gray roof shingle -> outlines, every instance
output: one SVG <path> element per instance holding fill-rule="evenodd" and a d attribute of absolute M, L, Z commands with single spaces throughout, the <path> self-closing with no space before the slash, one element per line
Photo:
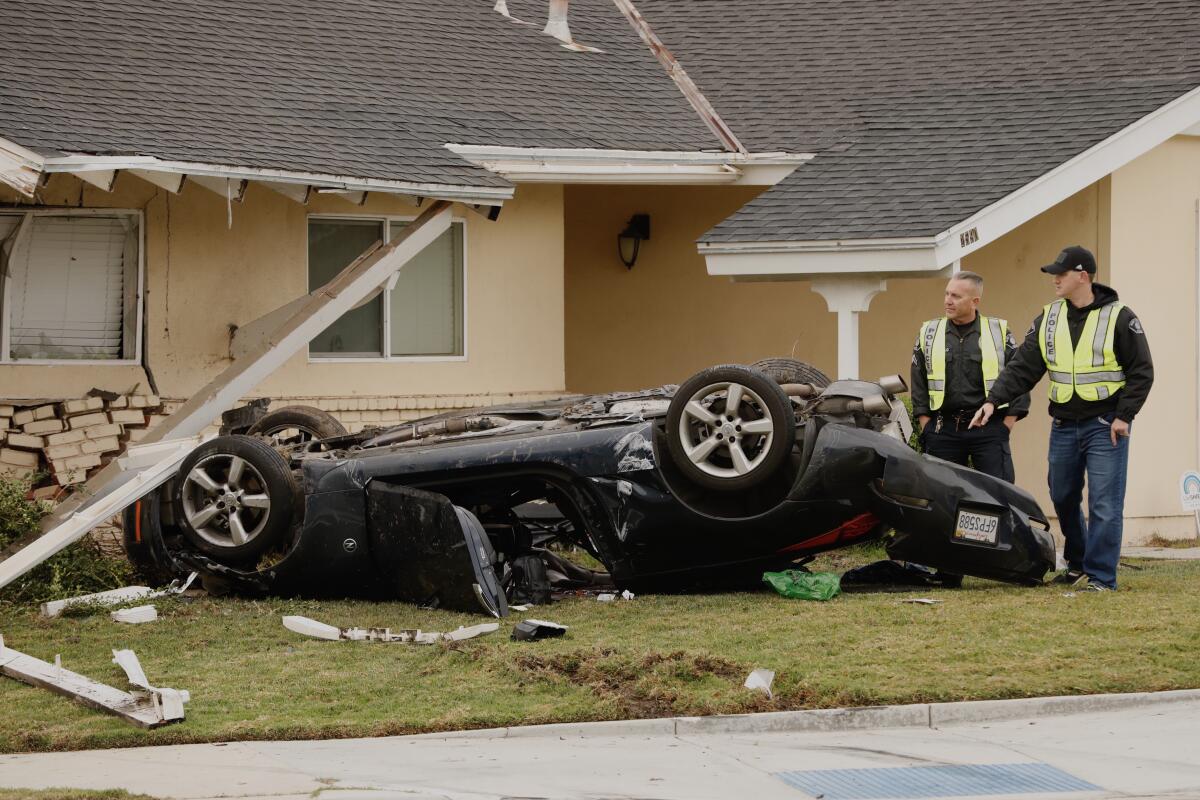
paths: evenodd
<path fill-rule="evenodd" d="M 929 235 L 941 232 L 1200 84 L 1200 15 L 1193 0 L 1071 2 L 1061 0 L 742 0 L 734 6 L 721 0 L 637 0 L 642 12 L 750 151 L 809 151 L 818 156 L 709 232 L 701 241 L 718 242 L 847 239 Z"/>
<path fill-rule="evenodd" d="M 546 10 L 528 17 L 538 25 L 520 25 L 493 12 L 491 0 L 341 0 L 262 0 L 252 5 L 235 0 L 158 0 L 154 3 L 29 0 L 5 8 L 0 38 L 0 135 L 32 149 L 103 154 L 151 155 L 164 159 L 465 186 L 504 186 L 505 181 L 444 149 L 445 142 L 518 146 L 696 150 L 719 146 L 615 8 L 605 0 L 573 0 L 570 20 L 578 38 L 604 52 L 572 52 L 541 32 Z"/>

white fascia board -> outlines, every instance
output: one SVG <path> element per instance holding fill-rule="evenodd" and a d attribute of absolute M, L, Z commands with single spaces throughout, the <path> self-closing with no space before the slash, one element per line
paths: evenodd
<path fill-rule="evenodd" d="M 513 198 L 514 187 L 475 187 L 364 178 L 263 168 L 217 165 L 192 162 L 166 161 L 148 156 L 109 156 L 71 155 L 45 159 L 45 171 L 73 173 L 86 170 L 109 169 L 134 169 L 151 172 L 161 172 L 206 177 L 299 184 L 353 191 L 367 191 L 435 198 L 482 205 L 502 205 L 504 201 Z"/>
<path fill-rule="evenodd" d="M 43 157 L 36 153 L 8 140 L 0 138 L 0 183 L 7 184 L 26 197 L 33 197 L 43 171 Z"/>
<path fill-rule="evenodd" d="M 951 263 L 982 247 L 1096 182 L 1176 135 L 1200 128 L 1200 88 L 1197 88 L 1141 118 L 1120 131 L 938 235 L 938 261 L 944 264 Z"/>
<path fill-rule="evenodd" d="M 578 183 L 708 185 L 716 184 L 773 185 L 814 156 L 807 153 L 740 153 L 716 151 L 649 151 L 579 148 L 541 148 L 448 144 L 446 148 L 468 161 L 516 183 Z"/>
<path fill-rule="evenodd" d="M 705 257 L 708 274 L 716 276 L 725 276 L 738 280 L 810 280 L 815 278 L 833 276 L 927 277 L 937 276 L 944 266 L 937 263 L 935 241 L 929 237 L 917 239 L 860 240 L 805 242 L 708 243 L 700 245 L 700 254 Z"/>

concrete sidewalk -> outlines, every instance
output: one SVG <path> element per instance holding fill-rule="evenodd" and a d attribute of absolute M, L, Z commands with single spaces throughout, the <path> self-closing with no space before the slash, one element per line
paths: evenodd
<path fill-rule="evenodd" d="M 892 707 L 858 712 L 825 712 L 825 717 L 760 715 L 689 721 L 654 720 L 375 739 L 197 745 L 86 752 L 0 756 L 0 787 L 122 788 L 166 798 L 297 798 L 317 792 L 325 800 L 451 798 L 608 798 L 801 800 L 822 795 L 827 800 L 892 797 L 1007 796 L 1027 798 L 1200 797 L 1200 691 L 1156 695 L 1084 698 Z M 1063 714 L 1067 708 L 1107 709 Z"/>

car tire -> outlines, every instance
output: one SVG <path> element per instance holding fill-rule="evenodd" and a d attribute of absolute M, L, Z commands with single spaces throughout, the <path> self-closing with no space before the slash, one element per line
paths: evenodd
<path fill-rule="evenodd" d="M 806 383 L 811 384 L 822 389 L 831 383 L 831 379 L 817 368 L 805 362 L 796 359 L 779 357 L 764 359 L 754 362 L 751 366 L 762 371 L 779 384 Z"/>
<path fill-rule="evenodd" d="M 740 491 L 756 486 L 770 478 L 784 462 L 794 443 L 796 427 L 795 414 L 791 402 L 778 383 L 760 370 L 740 365 L 724 365 L 707 369 L 693 376 L 679 386 L 669 407 L 666 421 L 668 450 L 674 464 L 686 479 L 702 487 L 718 491 Z M 730 393 L 736 388 L 736 409 L 726 408 Z"/>
<path fill-rule="evenodd" d="M 248 429 L 247 434 L 254 436 L 265 436 L 278 443 L 294 443 L 343 436 L 349 433 L 335 416 L 325 411 L 311 406 L 294 405 L 282 408 L 268 413 Z"/>
<path fill-rule="evenodd" d="M 220 436 L 196 448 L 181 465 L 174 497 L 179 528 L 189 543 L 199 551 L 223 562 L 242 562 L 255 559 L 283 541 L 292 526 L 297 494 L 296 483 L 286 461 L 266 441 L 249 436 Z"/>

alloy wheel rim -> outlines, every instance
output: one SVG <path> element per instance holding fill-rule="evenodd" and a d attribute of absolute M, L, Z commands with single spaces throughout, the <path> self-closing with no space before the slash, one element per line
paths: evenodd
<path fill-rule="evenodd" d="M 774 437 L 774 422 L 769 409 L 761 396 L 748 387 L 732 380 L 707 385 L 693 394 L 684 407 L 677 432 L 686 455 L 693 465 L 709 476 L 726 479 L 738 478 L 755 471 L 765 460 Z"/>
<path fill-rule="evenodd" d="M 182 503 L 184 515 L 192 529 L 204 540 L 219 547 L 232 548 L 247 544 L 260 534 L 265 527 L 270 514 L 271 503 L 262 474 L 245 459 L 235 455 L 218 453 L 202 458 L 189 472 L 184 480 Z"/>

